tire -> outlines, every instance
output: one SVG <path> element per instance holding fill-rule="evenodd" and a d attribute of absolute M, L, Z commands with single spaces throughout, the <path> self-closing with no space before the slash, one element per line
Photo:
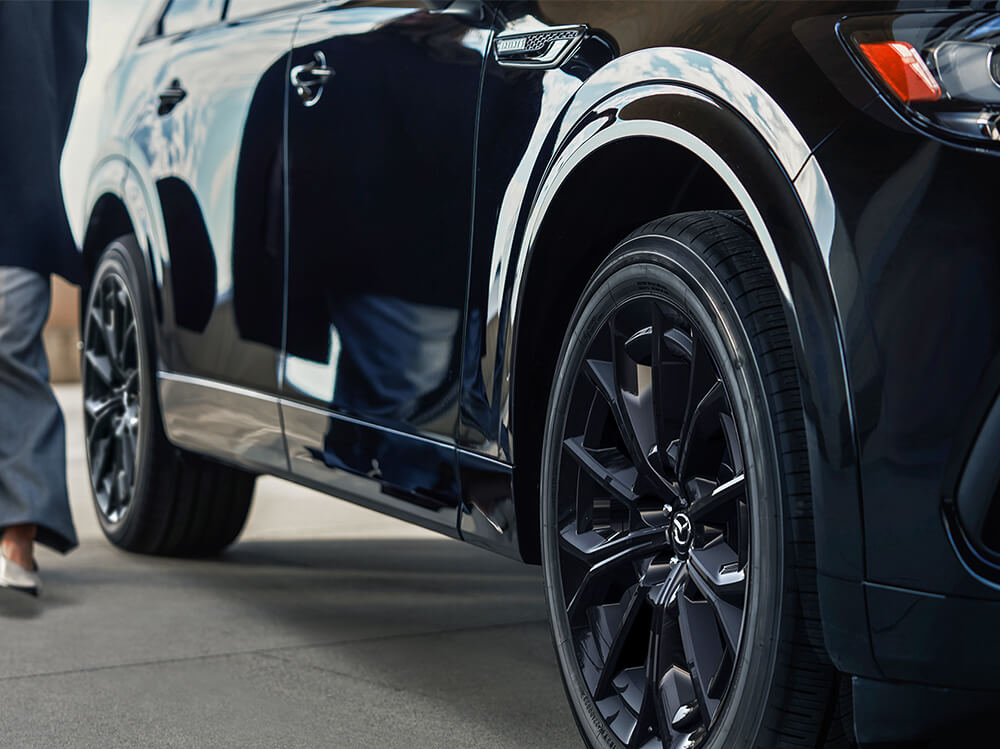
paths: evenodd
<path fill-rule="evenodd" d="M 107 538 L 119 548 L 139 553 L 182 556 L 213 555 L 232 543 L 241 531 L 248 514 L 255 482 L 253 474 L 171 446 L 165 435 L 155 383 L 153 322 L 143 259 L 134 236 L 128 234 L 110 243 L 101 255 L 92 278 L 84 312 L 82 374 L 86 444 L 91 487 L 100 524 Z"/>
<path fill-rule="evenodd" d="M 810 644 L 822 641 L 816 596 L 809 466 L 797 371 L 778 291 L 759 245 L 741 212 L 696 212 L 671 216 L 645 225 L 626 238 L 593 275 L 574 313 L 558 359 L 547 414 L 541 477 L 542 552 L 546 597 L 559 668 L 579 728 L 589 747 L 700 747 L 704 749 L 847 746 L 839 714 L 841 681 L 824 652 Z"/>

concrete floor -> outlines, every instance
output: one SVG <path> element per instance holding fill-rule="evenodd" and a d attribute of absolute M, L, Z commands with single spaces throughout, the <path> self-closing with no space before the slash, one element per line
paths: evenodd
<path fill-rule="evenodd" d="M 0 596 L 0 746 L 23 747 L 547 747 L 581 746 L 558 676 L 546 623 L 538 569 L 522 565 L 276 479 L 259 480 L 252 517 L 240 541 L 216 561 L 184 561 L 142 557 L 118 552 L 103 538 L 94 516 L 86 474 L 78 391 L 70 385 L 57 389 L 67 415 L 70 495 L 82 544 L 65 558 L 42 549 L 38 556 L 47 588 L 39 601 L 8 592 Z"/>

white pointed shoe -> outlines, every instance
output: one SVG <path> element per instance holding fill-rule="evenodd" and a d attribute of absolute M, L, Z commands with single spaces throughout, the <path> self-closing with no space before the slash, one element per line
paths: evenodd
<path fill-rule="evenodd" d="M 34 570 L 28 570 L 24 568 L 0 554 L 0 588 L 7 588 L 38 596 L 42 587 L 40 575 L 36 564 Z"/>

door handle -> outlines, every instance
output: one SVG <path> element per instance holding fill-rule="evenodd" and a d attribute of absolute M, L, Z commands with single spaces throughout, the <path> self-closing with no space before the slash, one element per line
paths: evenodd
<path fill-rule="evenodd" d="M 295 66 L 291 69 L 290 78 L 296 92 L 306 107 L 311 107 L 318 103 L 322 95 L 323 88 L 329 78 L 335 75 L 335 71 L 329 66 L 323 52 L 318 50 L 314 52 L 313 59 L 307 63 Z"/>
<path fill-rule="evenodd" d="M 167 88 L 163 90 L 158 94 L 159 104 L 157 112 L 161 116 L 168 114 L 176 105 L 186 97 L 187 93 L 183 88 L 179 79 L 174 79 Z"/>
<path fill-rule="evenodd" d="M 503 66 L 548 69 L 559 67 L 575 52 L 588 28 L 585 24 L 584 25 L 556 26 L 534 31 L 514 31 L 501 33 L 495 38 L 494 51 L 498 63 Z"/>

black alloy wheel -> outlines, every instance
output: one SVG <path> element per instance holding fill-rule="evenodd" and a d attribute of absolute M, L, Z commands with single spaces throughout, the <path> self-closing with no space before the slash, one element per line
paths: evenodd
<path fill-rule="evenodd" d="M 617 306 L 592 338 L 573 388 L 581 419 L 567 422 L 562 441 L 564 453 L 575 464 L 560 472 L 558 508 L 563 593 L 583 676 L 602 714 L 621 743 L 632 744 L 637 737 L 681 738 L 691 743 L 706 732 L 731 682 L 740 644 L 749 574 L 750 520 L 742 450 L 726 386 L 699 325 L 665 299 L 642 294 Z"/>
<path fill-rule="evenodd" d="M 798 737 L 787 746 L 833 746 L 846 741 L 835 717 L 839 695 L 837 675 L 823 654 L 812 648 L 803 609 L 816 603 L 797 587 L 801 573 L 809 574 L 811 559 L 800 560 L 787 523 L 791 507 L 808 506 L 808 471 L 797 470 L 806 453 L 797 376 L 777 292 L 758 245 L 740 213 L 692 213 L 671 217 L 638 229 L 601 265 L 583 294 L 570 325 L 556 368 L 543 448 L 541 507 L 543 562 L 551 623 L 561 671 L 580 730 L 591 746 L 679 749 L 785 746 L 786 736 Z"/>
<path fill-rule="evenodd" d="M 103 519 L 110 524 L 118 524 L 128 511 L 134 488 L 139 451 L 140 409 L 143 384 L 139 361 L 139 334 L 134 302 L 123 278 L 118 273 L 106 273 L 93 291 L 84 328 L 83 384 L 86 443 L 95 500 Z"/>
<path fill-rule="evenodd" d="M 100 524 L 107 538 L 117 546 L 135 552 L 189 556 L 217 554 L 237 537 L 247 518 L 255 482 L 254 474 L 175 447 L 167 439 L 156 388 L 154 326 L 145 261 L 134 236 L 126 235 L 110 243 L 102 254 L 91 278 L 84 313 L 82 371 L 85 435 L 92 490 Z"/>

